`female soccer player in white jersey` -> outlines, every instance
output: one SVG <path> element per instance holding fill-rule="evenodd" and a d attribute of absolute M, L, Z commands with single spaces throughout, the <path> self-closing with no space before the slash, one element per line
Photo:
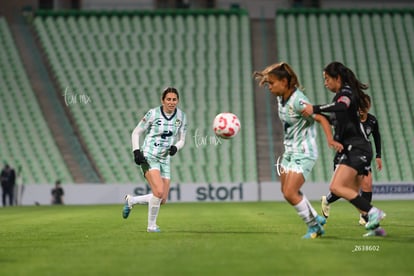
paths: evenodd
<path fill-rule="evenodd" d="M 166 203 L 168 196 L 170 185 L 170 157 L 176 154 L 184 145 L 187 125 L 185 113 L 177 107 L 179 100 L 179 94 L 176 88 L 168 87 L 163 92 L 161 100 L 162 105 L 149 110 L 146 114 L 140 121 L 132 133 L 132 147 L 135 163 L 141 166 L 143 173 L 151 188 L 152 193 L 150 194 L 139 196 L 126 195 L 123 211 L 123 217 L 127 219 L 134 204 L 144 204 L 148 203 L 148 221 L 147 232 L 161 232 L 156 223 L 160 207 L 160 205 Z M 145 138 L 143 143 L 140 147 L 140 135 L 145 134 Z"/>
<path fill-rule="evenodd" d="M 312 239 L 320 236 L 324 234 L 323 224 L 327 221 L 321 215 L 320 217 L 300 189 L 310 174 L 318 155 L 316 140 L 316 129 L 314 121 L 319 122 L 322 126 L 329 145 L 337 150 L 342 150 L 342 145 L 334 141 L 329 123 L 326 118 L 321 115 L 306 118 L 300 113 L 303 111 L 305 104 L 310 102 L 302 91 L 296 74 L 288 63 L 283 63 L 274 64 L 264 69 L 263 71 L 254 73 L 255 78 L 259 81 L 260 86 L 266 85 L 272 94 L 277 96 L 279 117 L 282 121 L 284 132 L 284 147 L 285 149 L 281 163 L 277 165 L 281 181 L 281 190 L 285 198 L 296 210 L 298 214 L 308 226 L 308 232 L 302 237 L 306 239 Z"/>

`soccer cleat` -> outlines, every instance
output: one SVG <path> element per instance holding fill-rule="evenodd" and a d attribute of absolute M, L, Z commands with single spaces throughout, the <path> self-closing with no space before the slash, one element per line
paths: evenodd
<path fill-rule="evenodd" d="M 147 230 L 148 233 L 157 233 L 161 232 L 160 228 L 157 226 L 153 227 L 148 227 Z"/>
<path fill-rule="evenodd" d="M 381 220 L 385 218 L 386 214 L 381 210 L 374 207 L 373 206 L 374 210 L 370 210 L 370 211 L 368 214 L 368 221 L 365 226 L 366 229 L 368 230 L 372 230 L 376 228 L 379 224 Z"/>
<path fill-rule="evenodd" d="M 382 227 L 378 227 L 373 230 L 371 230 L 364 234 L 363 237 L 379 236 L 383 237 L 386 236 L 386 232 Z"/>
<path fill-rule="evenodd" d="M 324 226 L 325 225 L 327 221 L 325 217 L 318 215 L 317 214 L 316 221 L 322 226 Z"/>
<path fill-rule="evenodd" d="M 319 237 L 323 235 L 325 232 L 322 225 L 319 223 L 317 223 L 317 224 L 313 226 L 309 226 L 308 228 L 308 232 L 301 238 L 305 239 L 314 239 Z"/>
<path fill-rule="evenodd" d="M 127 219 L 129 215 L 132 208 L 132 204 L 130 202 L 131 194 L 130 196 L 129 194 L 125 196 L 125 203 L 124 205 L 122 214 L 124 219 Z"/>
<path fill-rule="evenodd" d="M 363 226 L 366 225 L 367 221 L 365 218 L 366 217 L 361 214 L 360 215 L 359 221 L 359 225 Z"/>
<path fill-rule="evenodd" d="M 326 196 L 322 196 L 321 201 L 321 205 L 322 213 L 325 218 L 328 218 L 329 216 L 330 207 L 328 202 L 326 198 Z"/>

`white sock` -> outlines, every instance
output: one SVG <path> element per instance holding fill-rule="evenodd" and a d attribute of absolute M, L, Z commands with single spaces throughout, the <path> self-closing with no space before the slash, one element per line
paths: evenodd
<path fill-rule="evenodd" d="M 305 200 L 308 206 L 311 211 L 313 216 L 316 218 L 318 214 L 316 210 L 313 207 L 307 198 L 306 195 L 303 194 L 302 196 L 304 201 Z"/>
<path fill-rule="evenodd" d="M 156 226 L 156 222 L 160 207 L 160 206 L 162 199 L 154 196 L 152 196 L 149 201 L 148 210 L 148 228 L 155 228 Z"/>
<path fill-rule="evenodd" d="M 153 195 L 152 193 L 150 194 L 148 194 L 139 196 L 135 196 L 131 198 L 131 202 L 133 205 L 137 204 L 141 204 L 143 205 L 148 204 L 150 200 Z"/>
<path fill-rule="evenodd" d="M 316 218 L 317 213 L 316 212 L 310 204 L 305 196 L 303 196 L 303 199 L 296 205 L 294 207 L 296 210 L 298 214 L 308 226 L 312 226 L 316 224 L 317 223 L 315 218 Z"/>

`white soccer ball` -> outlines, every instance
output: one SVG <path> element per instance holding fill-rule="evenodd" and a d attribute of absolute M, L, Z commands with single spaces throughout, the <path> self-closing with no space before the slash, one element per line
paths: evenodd
<path fill-rule="evenodd" d="M 239 133 L 241 126 L 240 122 L 238 118 L 235 114 L 227 112 L 223 112 L 225 113 L 221 113 L 216 116 L 213 122 L 213 129 L 216 135 L 224 139 L 230 139 L 234 137 Z"/>

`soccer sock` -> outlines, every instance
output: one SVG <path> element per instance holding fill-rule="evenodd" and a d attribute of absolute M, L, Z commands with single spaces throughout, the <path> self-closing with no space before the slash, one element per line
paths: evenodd
<path fill-rule="evenodd" d="M 138 204 L 144 204 L 142 205 L 148 204 L 150 200 L 153 195 L 152 193 L 150 194 L 148 194 L 139 196 L 135 196 L 131 198 L 131 202 L 133 205 Z"/>
<path fill-rule="evenodd" d="M 358 209 L 363 210 L 361 211 L 367 212 L 371 210 L 373 206 L 365 199 L 359 195 L 358 195 L 353 199 L 349 201 L 352 205 L 353 205 Z"/>
<path fill-rule="evenodd" d="M 148 228 L 155 228 L 156 226 L 156 222 L 160 207 L 160 206 L 162 199 L 154 196 L 152 196 L 149 201 L 148 210 Z"/>
<path fill-rule="evenodd" d="M 298 214 L 302 219 L 308 226 L 312 226 L 317 224 L 316 217 L 317 213 L 310 204 L 305 196 L 303 196 L 303 198 L 297 205 L 293 205 L 296 210 Z"/>
<path fill-rule="evenodd" d="M 371 203 L 372 199 L 372 192 L 367 192 L 361 191 L 361 197 L 365 198 L 367 201 Z M 368 222 L 368 215 L 362 215 L 362 216 L 366 222 L 367 220 Z"/>
<path fill-rule="evenodd" d="M 317 214 L 318 215 L 317 211 L 313 208 L 311 204 L 307 198 L 306 195 L 302 194 L 303 198 L 303 201 L 304 199 L 308 207 L 311 212 L 312 216 L 316 218 Z"/>
<path fill-rule="evenodd" d="M 330 204 L 338 200 L 339 198 L 340 200 L 340 197 L 331 192 L 330 191 L 326 197 L 328 204 Z"/>
<path fill-rule="evenodd" d="M 361 196 L 367 200 L 369 202 L 373 201 L 372 200 L 372 192 L 366 192 L 362 191 L 361 194 Z"/>

